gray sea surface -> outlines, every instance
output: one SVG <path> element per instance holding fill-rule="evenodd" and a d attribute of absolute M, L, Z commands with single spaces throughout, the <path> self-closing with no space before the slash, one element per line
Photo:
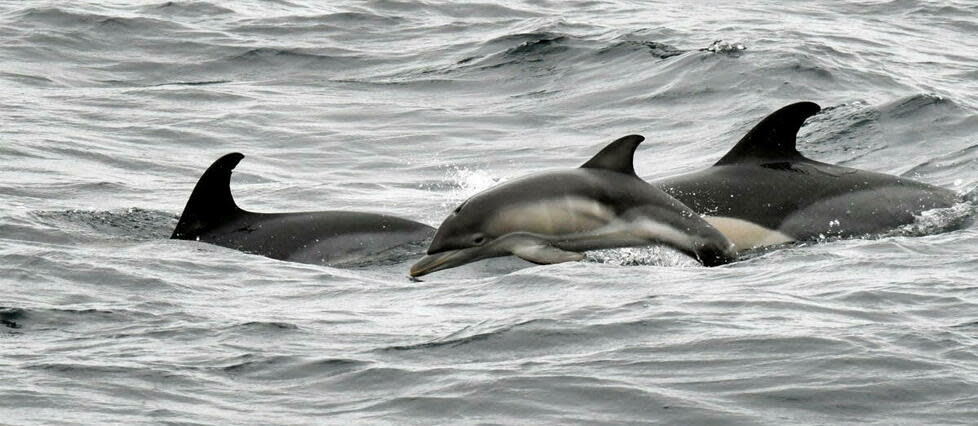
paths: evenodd
<path fill-rule="evenodd" d="M 978 230 L 973 221 L 978 173 L 978 3 L 970 0 L 816 1 L 308 1 L 0 1 L 0 424 L 208 424 L 437 423 L 888 424 L 975 424 L 978 419 Z M 926 212 L 915 224 L 886 235 L 800 244 L 759 252 L 728 266 L 706 268 L 668 249 L 646 248 L 594 252 L 584 262 L 539 266 L 508 258 L 475 263 L 411 281 L 406 273 L 416 257 L 347 269 L 283 262 L 196 242 L 167 239 L 197 179 L 210 162 L 230 151 L 246 154 L 231 181 L 239 205 L 253 211 L 362 210 L 409 217 L 435 226 L 463 199 L 501 181 L 534 172 L 578 166 L 612 139 L 636 132 L 648 138 L 636 154 L 636 171 L 651 180 L 705 168 L 721 157 L 757 121 L 783 104 L 813 100 L 825 108 L 802 128 L 798 149 L 814 159 L 916 179 L 960 192 L 967 201 L 949 210 Z"/>

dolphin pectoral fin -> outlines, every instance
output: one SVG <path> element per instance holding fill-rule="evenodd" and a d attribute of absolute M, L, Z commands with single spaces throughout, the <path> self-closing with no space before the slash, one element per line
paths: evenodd
<path fill-rule="evenodd" d="M 520 258 L 536 264 L 551 264 L 582 260 L 585 256 L 581 253 L 577 252 L 563 250 L 546 244 L 530 244 L 528 245 L 521 245 L 511 249 L 511 253 Z"/>

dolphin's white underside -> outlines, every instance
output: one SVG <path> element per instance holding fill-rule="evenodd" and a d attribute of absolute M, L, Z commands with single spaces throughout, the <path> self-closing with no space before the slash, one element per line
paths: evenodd
<path fill-rule="evenodd" d="M 757 224 L 744 220 L 735 218 L 718 216 L 704 216 L 703 219 L 713 226 L 725 236 L 734 244 L 735 250 L 740 251 L 771 245 L 775 245 L 794 241 L 796 239 L 777 230 L 773 230 Z"/>
<path fill-rule="evenodd" d="M 556 235 L 591 231 L 604 226 L 613 221 L 616 217 L 614 210 L 610 207 L 594 200 L 581 197 L 562 197 L 555 199 L 548 199 L 508 206 L 499 210 L 487 223 L 486 232 L 493 235 L 502 235 L 520 231 L 546 235 Z"/>

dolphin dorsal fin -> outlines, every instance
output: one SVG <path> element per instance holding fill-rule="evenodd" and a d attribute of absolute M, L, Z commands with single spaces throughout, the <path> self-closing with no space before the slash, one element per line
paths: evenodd
<path fill-rule="evenodd" d="M 234 217 L 244 212 L 234 202 L 229 186 L 232 171 L 244 156 L 239 153 L 230 153 L 219 158 L 206 170 L 198 181 L 185 207 L 171 238 L 176 239 L 194 239 L 204 232 L 228 221 Z"/>
<path fill-rule="evenodd" d="M 581 166 L 581 168 L 603 169 L 631 175 L 635 175 L 633 164 L 634 153 L 638 146 L 645 138 L 640 135 L 630 135 L 614 140 L 593 157 Z"/>
<path fill-rule="evenodd" d="M 821 107 L 813 102 L 798 102 L 784 107 L 767 116 L 756 125 L 724 156 L 714 165 L 721 165 L 748 162 L 758 159 L 768 160 L 775 159 L 789 159 L 802 156 L 796 149 L 796 139 L 799 129 L 807 119 L 820 111 Z"/>

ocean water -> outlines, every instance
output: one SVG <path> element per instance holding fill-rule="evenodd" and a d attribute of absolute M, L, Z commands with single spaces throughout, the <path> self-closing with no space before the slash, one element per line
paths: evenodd
<path fill-rule="evenodd" d="M 643 423 L 686 424 L 974 424 L 978 419 L 978 228 L 973 223 L 978 165 L 978 6 L 969 0 L 820 1 L 398 1 L 5 1 L 0 1 L 0 419 L 2 424 Z M 636 132 L 648 138 L 636 154 L 636 170 L 650 180 L 704 168 L 716 161 L 759 119 L 785 104 L 813 100 L 825 108 L 802 128 L 799 149 L 814 159 L 912 178 L 958 191 L 968 200 L 952 209 L 929 212 L 912 225 L 883 236 L 809 243 L 760 252 L 731 265 L 708 269 L 663 248 L 624 249 L 592 253 L 582 262 L 537 267 L 515 259 L 495 259 L 410 280 L 406 271 L 415 260 L 345 269 L 282 262 L 195 242 L 167 240 L 198 176 L 216 157 L 236 150 L 246 155 L 232 178 L 232 190 L 243 208 L 264 212 L 343 209 L 384 212 L 436 225 L 461 200 L 500 181 L 534 172 L 577 166 L 614 138 Z"/>

